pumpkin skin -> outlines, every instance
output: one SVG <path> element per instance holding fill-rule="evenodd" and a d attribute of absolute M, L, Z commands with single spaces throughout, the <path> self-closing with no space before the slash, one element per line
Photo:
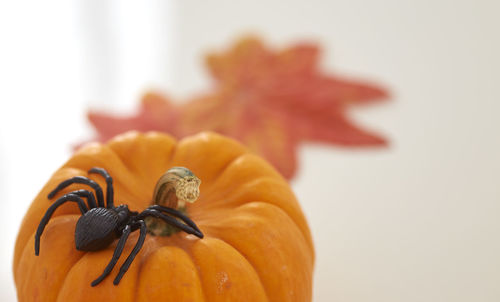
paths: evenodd
<path fill-rule="evenodd" d="M 129 132 L 113 139 L 106 144 L 90 144 L 77 151 L 50 179 L 32 203 L 22 223 L 16 242 L 13 267 L 19 301 L 249 301 L 310 301 L 312 294 L 312 278 L 314 259 L 314 250 L 311 235 L 302 211 L 288 184 L 273 167 L 235 141 L 214 133 L 206 132 L 177 141 L 168 135 L 152 132 L 147 133 Z M 108 278 L 95 288 L 89 284 L 100 275 L 112 256 L 117 241 L 99 252 L 81 252 L 76 250 L 74 240 L 75 225 L 80 215 L 77 205 L 68 203 L 60 207 L 54 214 L 41 238 L 40 256 L 34 255 L 34 234 L 42 216 L 53 201 L 47 199 L 47 194 L 63 180 L 79 175 L 89 177 L 105 188 L 105 182 L 100 176 L 86 174 L 89 169 L 97 166 L 106 169 L 114 179 L 115 205 L 127 204 L 131 210 L 141 211 L 150 205 L 153 190 L 157 181 L 164 172 L 174 166 L 185 166 L 201 179 L 200 196 L 196 203 L 187 205 L 187 213 L 206 236 L 202 239 L 180 232 L 168 237 L 148 235 L 143 247 L 117 287 L 111 283 L 137 240 L 138 232 L 134 232 L 129 238 L 122 256 Z M 75 183 L 55 196 L 61 196 L 75 189 L 88 187 Z"/>

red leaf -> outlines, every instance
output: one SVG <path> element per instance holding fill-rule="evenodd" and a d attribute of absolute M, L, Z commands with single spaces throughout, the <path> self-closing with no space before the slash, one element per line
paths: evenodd
<path fill-rule="evenodd" d="M 365 83 L 324 74 L 317 68 L 320 52 L 317 46 L 309 44 L 302 44 L 277 52 L 267 49 L 258 39 L 248 38 L 240 41 L 225 53 L 208 55 L 206 61 L 210 71 L 216 82 L 214 91 L 179 105 L 174 105 L 158 94 L 149 94 L 144 97 L 138 114 L 128 117 L 117 117 L 93 112 L 89 114 L 89 118 L 99 132 L 102 141 L 124 131 L 134 129 L 143 131 L 156 130 L 168 132 L 178 138 L 204 130 L 211 130 L 238 139 L 250 148 L 270 161 L 287 178 L 292 178 L 296 167 L 296 147 L 302 141 L 306 140 L 351 146 L 383 145 L 387 142 L 381 137 L 354 125 L 347 115 L 349 108 L 355 105 L 365 104 L 387 98 L 388 94 L 384 89 Z"/>
<path fill-rule="evenodd" d="M 159 94 L 149 93 L 143 96 L 138 113 L 128 117 L 116 116 L 91 110 L 88 114 L 88 119 L 96 129 L 99 135 L 98 140 L 105 141 L 116 135 L 130 130 L 147 131 L 153 130 L 171 133 L 175 135 L 177 131 L 177 119 L 179 112 L 178 108 L 172 104 L 165 98 Z"/>

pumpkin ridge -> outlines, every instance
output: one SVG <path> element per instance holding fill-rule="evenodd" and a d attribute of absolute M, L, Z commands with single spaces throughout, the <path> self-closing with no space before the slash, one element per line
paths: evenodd
<path fill-rule="evenodd" d="M 106 144 L 107 147 L 113 152 L 123 165 L 130 174 L 133 175 L 137 174 L 138 171 L 131 165 L 129 161 L 128 161 L 124 158 L 123 157 L 121 153 L 119 153 L 117 149 L 113 147 L 112 143 L 119 143 L 119 140 L 120 136 L 114 138 L 109 140 Z M 137 136 L 136 140 L 140 139 L 144 139 L 144 134 L 141 132 L 137 132 Z M 130 133 L 134 133 L 136 131 L 134 131 Z"/>
<path fill-rule="evenodd" d="M 185 244 L 181 245 L 178 245 L 178 247 L 182 248 L 186 253 L 189 257 L 193 264 L 196 269 L 196 274 L 200 283 L 201 287 L 201 292 L 203 296 L 203 301 L 208 301 L 205 288 L 207 288 L 206 287 L 201 276 L 201 273 L 200 268 L 195 259 L 191 250 L 192 243 L 188 244 L 190 245 Z"/>
<path fill-rule="evenodd" d="M 245 146 L 245 152 L 240 154 L 232 159 L 231 161 L 227 162 L 219 172 L 214 178 L 213 181 L 214 183 L 218 181 L 218 180 L 227 169 L 235 162 L 239 160 L 242 160 L 240 159 L 248 154 L 252 154 Z"/>
<path fill-rule="evenodd" d="M 127 159 L 127 153 L 120 150 L 124 146 L 120 145 L 125 141 L 125 145 L 131 141 L 142 141 L 144 145 L 163 143 L 167 140 L 173 140 L 173 143 L 170 147 L 168 158 L 165 161 L 166 165 L 160 169 L 162 173 L 167 170 L 177 149 L 178 140 L 167 134 L 161 132 L 153 131 L 142 132 L 136 131 L 130 131 L 109 140 L 107 143 L 109 147 L 117 156 L 132 175 L 142 175 L 141 171 L 148 168 L 141 167 L 139 168 L 134 166 L 133 161 Z M 148 175 L 144 181 L 144 184 L 155 184 L 159 176 L 157 175 Z M 129 136 L 133 133 L 137 138 L 128 139 L 127 136 Z M 137 152 L 139 157 L 145 155 L 140 152 Z M 129 153 L 137 150 L 127 150 Z"/>
<path fill-rule="evenodd" d="M 21 283 L 20 289 L 18 284 L 16 284 L 17 292 L 18 290 L 17 296 L 19 300 L 20 291 L 22 293 L 26 293 L 26 287 L 30 285 L 28 283 L 30 278 L 26 278 L 32 275 L 32 272 L 35 266 L 34 264 L 33 264 L 29 266 L 27 271 L 25 271 L 24 278 L 20 279 L 25 283 Z M 28 251 L 27 251 L 31 245 L 29 244 L 30 240 L 28 240 L 27 244 L 25 244 L 23 251 L 20 256 L 23 257 L 25 253 L 32 253 Z M 16 269 L 16 271 L 21 269 L 20 268 L 20 264 Z M 17 274 L 18 278 L 19 276 L 19 271 Z M 33 238 L 34 236 L 35 232 L 34 234 L 33 232 Z"/>
<path fill-rule="evenodd" d="M 120 168 L 126 172 L 126 176 L 129 178 L 140 181 L 132 172 L 128 166 L 114 150 L 106 144 L 97 143 L 82 147 L 77 153 L 67 160 L 61 168 L 71 168 L 83 171 L 83 176 L 90 178 L 101 184 L 106 184 L 100 178 L 96 177 L 93 179 L 88 175 L 87 170 L 95 166 L 99 166 L 105 168 L 110 165 L 109 171 L 116 171 Z M 127 182 L 125 177 L 120 177 L 121 173 L 113 173 L 112 177 L 113 177 L 114 186 L 119 187 L 136 200 L 142 200 L 141 191 L 133 190 L 127 186 Z M 104 164 L 107 159 L 105 155 L 111 156 L 119 164 L 119 168 L 115 167 L 111 168 L 115 163 L 111 162 L 107 164 Z M 100 153 L 94 154 L 90 152 L 94 148 L 99 148 Z M 141 182 L 141 186 L 146 185 Z M 92 165 L 88 165 L 88 163 L 93 163 Z M 80 158 L 86 159 L 81 161 Z"/>
<path fill-rule="evenodd" d="M 287 199 L 286 202 L 295 204 L 297 208 L 285 209 L 283 205 L 284 201 L 280 200 L 277 202 L 272 202 L 271 200 L 257 199 L 252 200 L 252 199 L 247 200 L 241 197 L 239 201 L 239 195 L 244 196 L 248 188 L 251 193 L 253 189 L 252 186 L 261 182 L 267 181 L 274 182 L 280 185 L 287 186 L 287 184 L 282 182 L 281 180 L 271 176 L 264 177 L 241 184 L 239 188 L 244 189 L 240 192 L 232 192 L 216 197 L 216 201 L 208 202 L 202 210 L 209 212 L 215 209 L 217 210 L 226 209 L 235 209 L 248 203 L 255 202 L 261 202 L 270 204 L 278 207 L 286 213 L 299 228 L 303 236 L 310 247 L 313 254 L 314 254 L 313 243 L 312 237 L 305 217 L 300 206 L 296 200 L 296 199 L 292 201 Z M 294 198 L 296 198 L 294 192 L 290 190 L 288 190 Z M 299 213 L 295 217 L 290 214 L 295 212 Z M 250 187 L 245 189 L 246 186 Z"/>
<path fill-rule="evenodd" d="M 205 147 L 205 143 L 207 146 L 211 146 L 213 140 L 219 140 L 219 143 L 223 142 L 228 145 L 226 149 L 230 147 L 234 148 L 239 148 L 242 150 L 237 150 L 235 156 L 228 161 L 222 165 L 218 165 L 216 173 L 212 174 L 210 179 L 204 179 L 202 174 L 192 169 L 185 163 L 186 167 L 192 170 L 201 180 L 203 185 L 215 183 L 221 175 L 233 162 L 250 153 L 247 147 L 243 145 L 239 142 L 232 139 L 226 137 L 216 132 L 210 131 L 204 131 L 197 134 L 190 136 L 182 138 L 184 139 L 179 140 L 176 146 L 175 152 L 172 153 L 172 162 L 174 162 L 178 154 L 179 146 L 183 146 L 185 148 L 184 144 L 192 143 L 191 141 L 197 140 L 197 147 Z M 210 192 L 212 188 L 205 188 L 203 192 L 206 194 Z M 227 150 L 220 150 L 220 147 L 218 147 L 218 152 L 225 151 Z"/>
<path fill-rule="evenodd" d="M 72 169 L 78 171 L 80 176 L 86 177 L 98 183 L 102 190 L 104 195 L 104 199 L 106 199 L 106 182 L 102 178 L 98 177 L 94 177 L 90 174 L 86 170 L 76 166 L 65 165 L 60 169 Z M 76 183 L 70 185 L 56 194 L 53 198 L 49 200 L 51 204 L 64 195 L 73 191 L 81 189 L 88 189 L 90 192 L 95 193 L 94 189 L 93 189 L 86 185 Z M 71 213 L 59 214 L 61 212 L 59 209 L 54 212 L 53 218 L 65 215 L 80 215 L 79 207 L 75 204 L 71 203 L 72 204 L 66 204 L 61 206 L 61 208 L 68 209 L 73 209 L 69 212 Z M 121 188 L 126 188 L 127 193 L 139 200 L 139 198 L 134 194 L 121 182 L 117 180 L 113 179 L 115 183 L 114 182 L 114 186 L 118 186 Z M 128 204 L 125 200 L 123 203 Z M 85 204 L 89 204 L 86 201 Z M 42 215 L 39 219 L 44 216 Z"/>
<path fill-rule="evenodd" d="M 18 267 L 19 265 L 24 247 L 36 231 L 39 222 L 50 204 L 50 202 L 47 207 L 42 208 L 37 204 L 41 204 L 41 199 L 46 199 L 47 194 L 54 188 L 50 186 L 49 187 L 50 181 L 42 187 L 30 204 L 28 210 L 25 214 L 20 226 L 20 229 L 16 238 L 13 261 L 13 267 Z M 69 168 L 68 170 L 77 170 L 75 171 L 67 171 L 64 169 L 57 169 L 50 177 L 51 180 L 59 177 L 59 174 L 67 173 L 71 176 L 75 176 L 79 175 L 78 170 Z M 17 274 L 17 270 L 14 270 L 14 278 Z M 61 181 L 68 178 L 66 177 L 61 177 Z M 36 216 L 35 222 L 31 219 Z M 25 227 L 28 231 L 23 231 Z M 55 182 L 54 187 L 58 184 Z"/>
<path fill-rule="evenodd" d="M 240 158 L 249 153 L 242 153 L 234 158 L 225 165 L 214 177 L 212 181 L 215 184 L 218 180 L 229 167 L 236 161 L 240 159 Z M 208 200 L 204 202 L 198 202 L 196 205 L 199 210 L 204 210 L 212 205 L 212 203 Z M 206 189 L 203 191 L 204 195 L 208 196 L 212 195 L 212 193 L 214 190 L 212 186 L 208 190 Z"/>
<path fill-rule="evenodd" d="M 161 246 L 161 244 L 146 256 L 141 264 L 140 271 L 141 269 L 141 278 L 137 279 L 135 301 L 152 301 L 150 300 L 145 300 L 143 296 L 145 292 L 152 294 L 157 292 L 154 287 L 160 286 L 160 292 L 164 292 L 164 289 L 170 287 L 171 283 L 166 286 L 161 286 L 161 283 L 153 284 L 153 288 L 149 288 L 145 291 L 142 289 L 144 284 L 148 284 L 159 279 L 163 279 L 174 271 L 174 272 L 185 266 L 181 265 L 177 267 L 173 267 L 171 271 L 166 271 L 164 274 L 164 269 L 168 269 L 168 265 L 163 267 L 164 263 L 159 265 L 156 263 L 160 260 L 168 259 L 177 263 L 178 264 L 179 259 L 170 257 L 174 254 L 182 255 L 181 260 L 182 264 L 190 263 L 189 268 L 197 266 L 196 265 L 192 258 L 182 245 L 174 244 Z M 188 269 L 192 274 L 193 279 L 188 279 L 195 282 L 196 287 L 192 287 L 193 291 L 201 295 L 196 297 L 202 299 L 202 302 L 208 301 L 202 289 L 201 280 L 198 270 L 192 269 Z M 156 260 L 154 266 L 156 269 L 161 268 L 160 272 L 153 272 L 153 280 L 151 274 L 147 272 L 148 266 L 151 267 L 152 259 Z M 172 301 L 173 297 L 169 297 L 168 301 Z M 146 271 L 142 273 L 144 265 Z M 170 255 L 165 258 L 165 254 Z M 182 280 L 183 276 L 178 276 Z M 170 278 L 165 282 L 170 282 Z M 185 301 L 183 300 L 173 300 L 176 301 Z M 195 301 L 200 301 L 200 299 L 196 299 Z M 161 300 L 153 300 L 157 302 Z M 182 285 L 182 283 L 177 285 Z"/>
<path fill-rule="evenodd" d="M 72 272 L 78 269 L 82 261 L 91 261 L 87 258 L 98 257 L 96 254 L 112 250 L 109 248 L 98 252 L 85 252 L 80 259 L 73 264 L 68 272 L 64 275 L 64 279 L 58 291 L 57 302 L 66 302 L 68 300 L 61 296 L 63 293 L 67 295 L 67 290 L 65 290 L 65 286 L 75 281 L 69 277 L 74 277 Z M 100 290 L 100 288 L 92 287 L 89 286 L 91 280 L 96 279 L 108 263 L 109 259 L 107 258 L 99 267 L 95 275 L 89 275 L 90 279 L 81 281 L 83 286 L 84 287 L 77 287 L 82 291 L 88 291 L 88 295 L 95 297 L 96 293 L 92 291 Z M 134 291 L 130 290 L 130 286 L 113 286 L 111 290 L 114 291 L 113 295 L 120 296 L 129 296 L 130 291 L 135 295 Z M 131 239 L 130 244 L 128 241 L 124 250 L 123 249 L 123 254 L 128 256 L 135 242 L 137 236 L 132 233 L 129 239 Z M 139 281 L 139 275 L 130 273 L 133 269 L 131 265 L 128 271 L 129 274 L 126 277 L 130 283 L 137 285 Z M 125 256 L 123 259 L 120 259 L 110 274 L 114 277 L 116 276 L 117 272 L 125 260 Z M 88 271 L 85 271 L 83 276 L 88 275 Z M 129 302 L 135 301 L 132 296 Z M 83 301 L 90 301 L 93 299 L 86 299 Z M 114 247 L 115 242 L 109 247 Z M 75 293 L 78 298 L 80 293 Z M 122 298 L 116 301 L 124 301 Z M 75 273 L 75 275 L 83 275 Z M 133 277 L 133 281 L 129 279 Z M 126 280 L 125 277 L 122 282 Z M 101 299 L 97 300 L 101 302 Z"/>
<path fill-rule="evenodd" d="M 254 201 L 246 201 L 245 203 L 238 206 L 233 209 L 238 209 L 249 205 L 258 204 L 265 204 L 269 205 L 278 209 L 285 214 L 288 218 L 294 222 L 293 225 L 298 229 L 300 234 L 301 234 L 304 241 L 308 243 L 308 247 L 313 257 L 313 265 L 315 256 L 314 258 L 315 253 L 312 245 L 309 245 L 309 241 L 302 230 L 292 217 L 288 214 L 289 213 L 280 207 L 270 202 L 266 201 L 256 200 L 252 200 Z"/>
<path fill-rule="evenodd" d="M 68 282 L 68 278 L 70 275 L 72 270 L 74 270 L 78 262 L 82 261 L 83 257 L 88 253 L 84 253 L 81 258 L 72 265 L 69 271 L 67 271 L 62 282 L 61 281 L 61 285 L 58 289 L 58 294 L 56 300 L 56 302 L 62 301 L 61 300 L 61 294 L 63 293 L 62 289 L 63 289 L 65 284 Z"/>
<path fill-rule="evenodd" d="M 78 215 L 68 214 L 64 215 L 60 215 L 56 217 L 52 217 L 56 219 L 51 219 L 47 225 L 44 234 L 50 231 L 51 227 L 57 227 L 57 224 L 61 223 L 65 220 L 71 218 L 71 217 L 76 219 L 71 219 L 76 225 L 76 222 Z M 25 278 L 27 282 L 22 284 L 23 290 L 19 291 L 19 287 L 17 292 L 26 292 L 23 287 L 29 286 L 32 278 L 31 278 L 33 270 L 37 267 L 33 262 L 29 267 L 27 272 L 24 275 Z M 30 239 L 35 237 L 36 229 L 24 246 L 22 254 L 23 259 L 25 253 L 32 254 L 33 252 L 33 248 L 34 240 Z M 61 288 L 64 283 L 68 273 L 73 267 L 86 253 L 78 253 L 78 259 L 73 264 L 69 266 L 69 268 L 66 272 L 64 279 L 59 284 L 56 291 L 59 292 Z M 15 270 L 19 270 L 22 266 L 18 265 Z M 50 253 L 51 251 L 49 250 L 45 253 Z M 17 275 L 19 276 L 19 272 Z M 19 299 L 19 293 L 18 296 Z"/>
<path fill-rule="evenodd" d="M 219 238 L 227 233 L 222 232 L 212 229 L 221 229 L 221 225 L 217 226 L 209 226 L 212 230 L 206 232 L 210 236 L 214 237 L 227 243 L 240 253 L 252 266 L 257 272 L 260 279 L 262 280 L 260 273 L 266 271 L 266 268 L 261 267 L 255 262 L 250 259 L 247 255 L 245 251 L 242 251 L 232 243 L 225 239 Z M 240 209 L 245 207 L 263 204 L 267 207 L 271 208 L 278 211 L 286 217 L 290 222 L 291 228 L 295 229 L 298 234 L 302 234 L 299 227 L 295 225 L 292 219 L 288 216 L 286 212 L 279 207 L 270 203 L 257 201 L 252 202 L 243 204 L 235 209 Z M 268 228 L 273 226 L 268 224 L 267 218 L 263 215 L 252 213 L 248 214 L 256 216 L 263 219 L 262 225 Z M 266 288 L 272 286 L 266 282 L 262 282 L 267 296 L 269 297 L 269 290 Z M 310 255 L 312 258 L 308 264 L 313 271 L 314 265 L 314 255 L 312 252 Z M 307 242 L 306 239 L 302 237 L 303 242 Z M 222 223 L 222 226 L 228 224 L 226 223 Z M 248 213 L 244 213 L 245 216 Z M 228 219 L 235 218 L 232 217 Z"/>
<path fill-rule="evenodd" d="M 207 198 L 201 199 L 195 204 L 189 206 L 194 210 L 193 216 L 196 216 L 196 212 L 203 212 L 208 209 L 215 208 L 228 208 L 223 206 L 221 207 L 214 206 L 213 201 L 212 203 L 213 198 Z M 250 154 L 254 154 L 246 150 L 246 152 L 240 154 L 225 164 L 223 168 L 217 173 L 212 180 L 213 184 L 217 183 L 220 177 L 225 173 L 227 169 L 231 167 L 236 161 L 241 160 L 241 158 Z M 210 186 L 210 188 L 206 188 L 202 193 L 206 196 L 211 196 L 216 189 L 214 186 Z M 274 178 L 270 176 L 266 177 Z M 222 203 L 224 202 L 219 202 Z"/>
<path fill-rule="evenodd" d="M 83 189 L 87 189 L 95 195 L 95 190 L 87 185 L 82 184 L 78 183 L 75 183 L 68 186 L 55 194 L 52 199 L 48 199 L 46 195 L 45 197 L 49 202 L 49 203 L 46 209 L 42 213 L 38 220 L 39 220 L 43 217 L 43 213 L 59 198 L 73 191 Z M 68 210 L 71 209 L 69 213 L 62 214 L 60 209 L 57 210 L 53 213 L 52 218 L 68 215 L 81 215 L 80 211 L 77 204 L 73 203 L 67 203 L 60 207 Z M 78 176 L 87 177 L 96 182 L 102 187 L 98 180 L 93 179 L 89 177 L 87 171 L 77 167 L 61 167 L 71 169 L 78 171 Z M 105 192 L 105 188 L 103 188 L 103 192 Z M 86 201 L 85 203 L 87 206 L 88 204 Z M 36 227 L 33 229 L 36 230 Z"/>
<path fill-rule="evenodd" d="M 134 292 L 134 297 L 133 301 L 139 301 L 140 275 L 141 277 L 144 265 L 148 258 L 159 250 L 164 248 L 173 247 L 177 248 L 183 251 L 188 257 L 197 271 L 196 276 L 201 286 L 201 292 L 203 296 L 203 302 L 209 301 L 204 290 L 199 267 L 195 261 L 190 249 L 190 247 L 195 243 L 186 238 L 189 235 L 181 233 L 177 233 L 167 237 L 157 236 L 151 236 L 149 233 L 143 248 L 140 253 L 141 258 L 135 260 L 139 262 L 137 273 L 136 289 Z"/>
<path fill-rule="evenodd" d="M 138 298 L 139 290 L 138 292 L 140 281 L 140 276 L 141 276 L 144 265 L 145 259 L 146 259 L 159 248 L 158 243 L 150 238 L 146 238 L 146 239 L 140 253 L 136 258 L 137 259 L 135 260 L 139 262 L 139 266 L 137 272 L 137 281 L 135 285 L 136 290 L 134 292 L 133 301 L 138 301 L 139 297 Z M 150 246 L 152 245 L 153 247 Z"/>
<path fill-rule="evenodd" d="M 226 173 L 230 175 L 236 171 L 240 171 L 244 169 L 247 161 L 257 161 L 253 164 L 258 165 L 263 170 L 257 173 L 250 171 L 256 174 L 246 175 L 242 179 L 241 177 L 236 179 L 237 183 L 241 186 L 254 180 L 257 178 L 266 178 L 268 177 L 284 183 L 288 184 L 281 174 L 273 167 L 253 153 L 247 150 L 243 153 L 233 159 L 218 173 L 217 177 L 213 179 L 209 190 L 205 190 L 202 192 L 208 196 L 214 195 L 217 197 L 223 197 L 228 194 L 231 195 L 231 191 L 222 193 L 215 193 L 219 190 L 224 187 L 224 179 L 220 180 Z M 201 206 L 204 203 L 198 203 L 197 206 Z"/>
<path fill-rule="evenodd" d="M 139 262 L 137 272 L 137 274 L 135 286 L 136 290 L 134 291 L 134 295 L 132 301 L 138 301 L 139 297 L 138 298 L 139 292 L 140 278 L 146 259 L 157 250 L 162 247 L 154 237 L 147 236 L 142 249 L 136 258 L 137 259 L 135 260 Z"/>
<path fill-rule="evenodd" d="M 260 285 L 261 285 L 266 297 L 266 301 L 269 302 L 269 295 L 268 291 L 264 285 L 264 284 L 260 275 L 255 269 L 254 265 L 252 265 L 252 263 L 244 253 L 243 253 L 234 246 L 225 240 L 214 235 L 210 235 L 212 238 L 220 241 L 224 243 L 230 247 L 234 250 L 240 255 L 241 255 L 255 273 L 255 274 L 258 278 Z M 190 250 L 190 256 L 194 258 Z"/>
<path fill-rule="evenodd" d="M 178 147 L 180 140 L 175 139 L 175 143 L 176 142 L 173 147 L 172 151 L 169 155 L 167 163 L 172 163 L 174 156 L 177 152 L 178 151 Z M 154 132 L 147 132 L 149 135 L 149 133 L 153 133 L 158 134 L 158 133 L 164 135 L 164 134 L 160 132 L 156 132 L 152 131 Z"/>
<path fill-rule="evenodd" d="M 305 242 L 307 242 L 307 245 L 313 257 L 313 264 L 314 262 L 314 258 L 315 252 L 312 244 L 313 243 L 308 240 L 308 238 L 304 233 L 304 231 L 300 228 L 298 223 L 289 215 L 289 213 L 280 207 L 268 201 L 254 200 L 252 201 L 248 201 L 241 205 L 240 205 L 234 209 L 236 209 L 249 205 L 262 203 L 265 204 L 275 207 L 285 214 L 293 223 L 293 224 L 298 230 Z M 312 241 L 312 237 L 311 240 Z"/>
<path fill-rule="evenodd" d="M 76 265 L 80 262 L 87 253 L 84 253 L 81 258 L 72 265 L 69 271 L 65 274 L 63 282 L 61 282 L 61 285 L 58 290 L 58 295 L 56 301 L 57 302 L 61 301 L 61 294 L 63 293 L 62 289 L 63 289 L 65 284 L 68 282 L 68 278 L 71 274 L 71 272 L 75 269 Z"/>

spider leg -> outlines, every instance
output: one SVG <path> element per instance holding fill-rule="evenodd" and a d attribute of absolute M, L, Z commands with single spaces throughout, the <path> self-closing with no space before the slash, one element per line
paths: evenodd
<path fill-rule="evenodd" d="M 77 202 L 80 209 L 82 215 L 88 211 L 88 210 L 83 199 L 76 195 L 72 194 L 66 194 L 57 200 L 50 206 L 41 220 L 36 232 L 35 239 L 35 255 L 39 256 L 40 242 L 40 238 L 43 232 L 46 225 L 53 214 L 58 207 L 68 201 Z"/>
<path fill-rule="evenodd" d="M 87 190 L 81 189 L 82 190 L 78 190 L 71 192 L 70 193 L 70 194 L 74 194 L 80 197 L 86 197 L 88 203 L 89 209 L 96 208 L 97 206 L 95 198 L 93 193 L 92 192 Z"/>
<path fill-rule="evenodd" d="M 116 264 L 123 251 L 126 241 L 128 238 L 131 232 L 131 227 L 130 225 L 126 225 L 122 232 L 122 234 L 116 247 L 114 251 L 114 253 L 109 263 L 101 275 L 91 283 L 92 288 L 93 287 L 99 284 L 112 270 Z"/>
<path fill-rule="evenodd" d="M 114 285 L 118 285 L 123 276 L 126 272 L 138 253 L 142 247 L 146 237 L 147 231 L 147 229 L 144 221 L 142 220 L 138 220 L 140 221 L 136 221 L 135 226 L 139 223 L 140 233 L 140 234 L 137 242 L 129 256 L 128 256 L 126 260 L 121 267 L 119 272 L 115 279 L 113 280 Z"/>
<path fill-rule="evenodd" d="M 53 191 L 49 193 L 48 198 L 51 199 L 61 190 L 74 183 L 86 184 L 87 185 L 91 186 L 95 191 L 99 207 L 104 207 L 104 202 L 103 193 L 101 188 L 98 183 L 88 178 L 81 176 L 75 176 L 60 183 Z"/>
<path fill-rule="evenodd" d="M 90 173 L 95 173 L 99 174 L 105 178 L 106 182 L 106 198 L 107 208 L 113 208 L 114 206 L 114 199 L 113 180 L 112 178 L 106 170 L 102 168 L 94 167 L 87 172 Z"/>
<path fill-rule="evenodd" d="M 148 208 L 142 212 L 138 215 L 137 214 L 137 219 L 142 219 L 148 216 L 152 216 L 160 219 L 171 225 L 172 225 L 182 230 L 187 233 L 192 234 L 202 239 L 204 235 L 196 228 L 194 228 L 186 224 L 181 223 L 180 221 L 170 216 L 166 215 L 155 209 L 152 209 Z"/>
<path fill-rule="evenodd" d="M 201 231 L 193 221 L 187 216 L 181 212 L 175 209 L 158 205 L 153 205 L 148 207 L 148 209 L 152 209 L 165 213 L 169 214 L 178 218 L 185 222 L 186 224 L 190 226 L 201 234 L 202 233 Z"/>

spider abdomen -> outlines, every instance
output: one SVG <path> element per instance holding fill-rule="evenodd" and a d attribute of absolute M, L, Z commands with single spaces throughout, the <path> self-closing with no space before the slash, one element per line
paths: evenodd
<path fill-rule="evenodd" d="M 116 239 L 116 229 L 118 228 L 119 218 L 117 214 L 114 210 L 99 207 L 97 208 L 92 208 L 79 218 L 76 225 L 75 236 L 75 242 L 77 250 L 86 251 L 96 251 L 104 249 Z"/>

